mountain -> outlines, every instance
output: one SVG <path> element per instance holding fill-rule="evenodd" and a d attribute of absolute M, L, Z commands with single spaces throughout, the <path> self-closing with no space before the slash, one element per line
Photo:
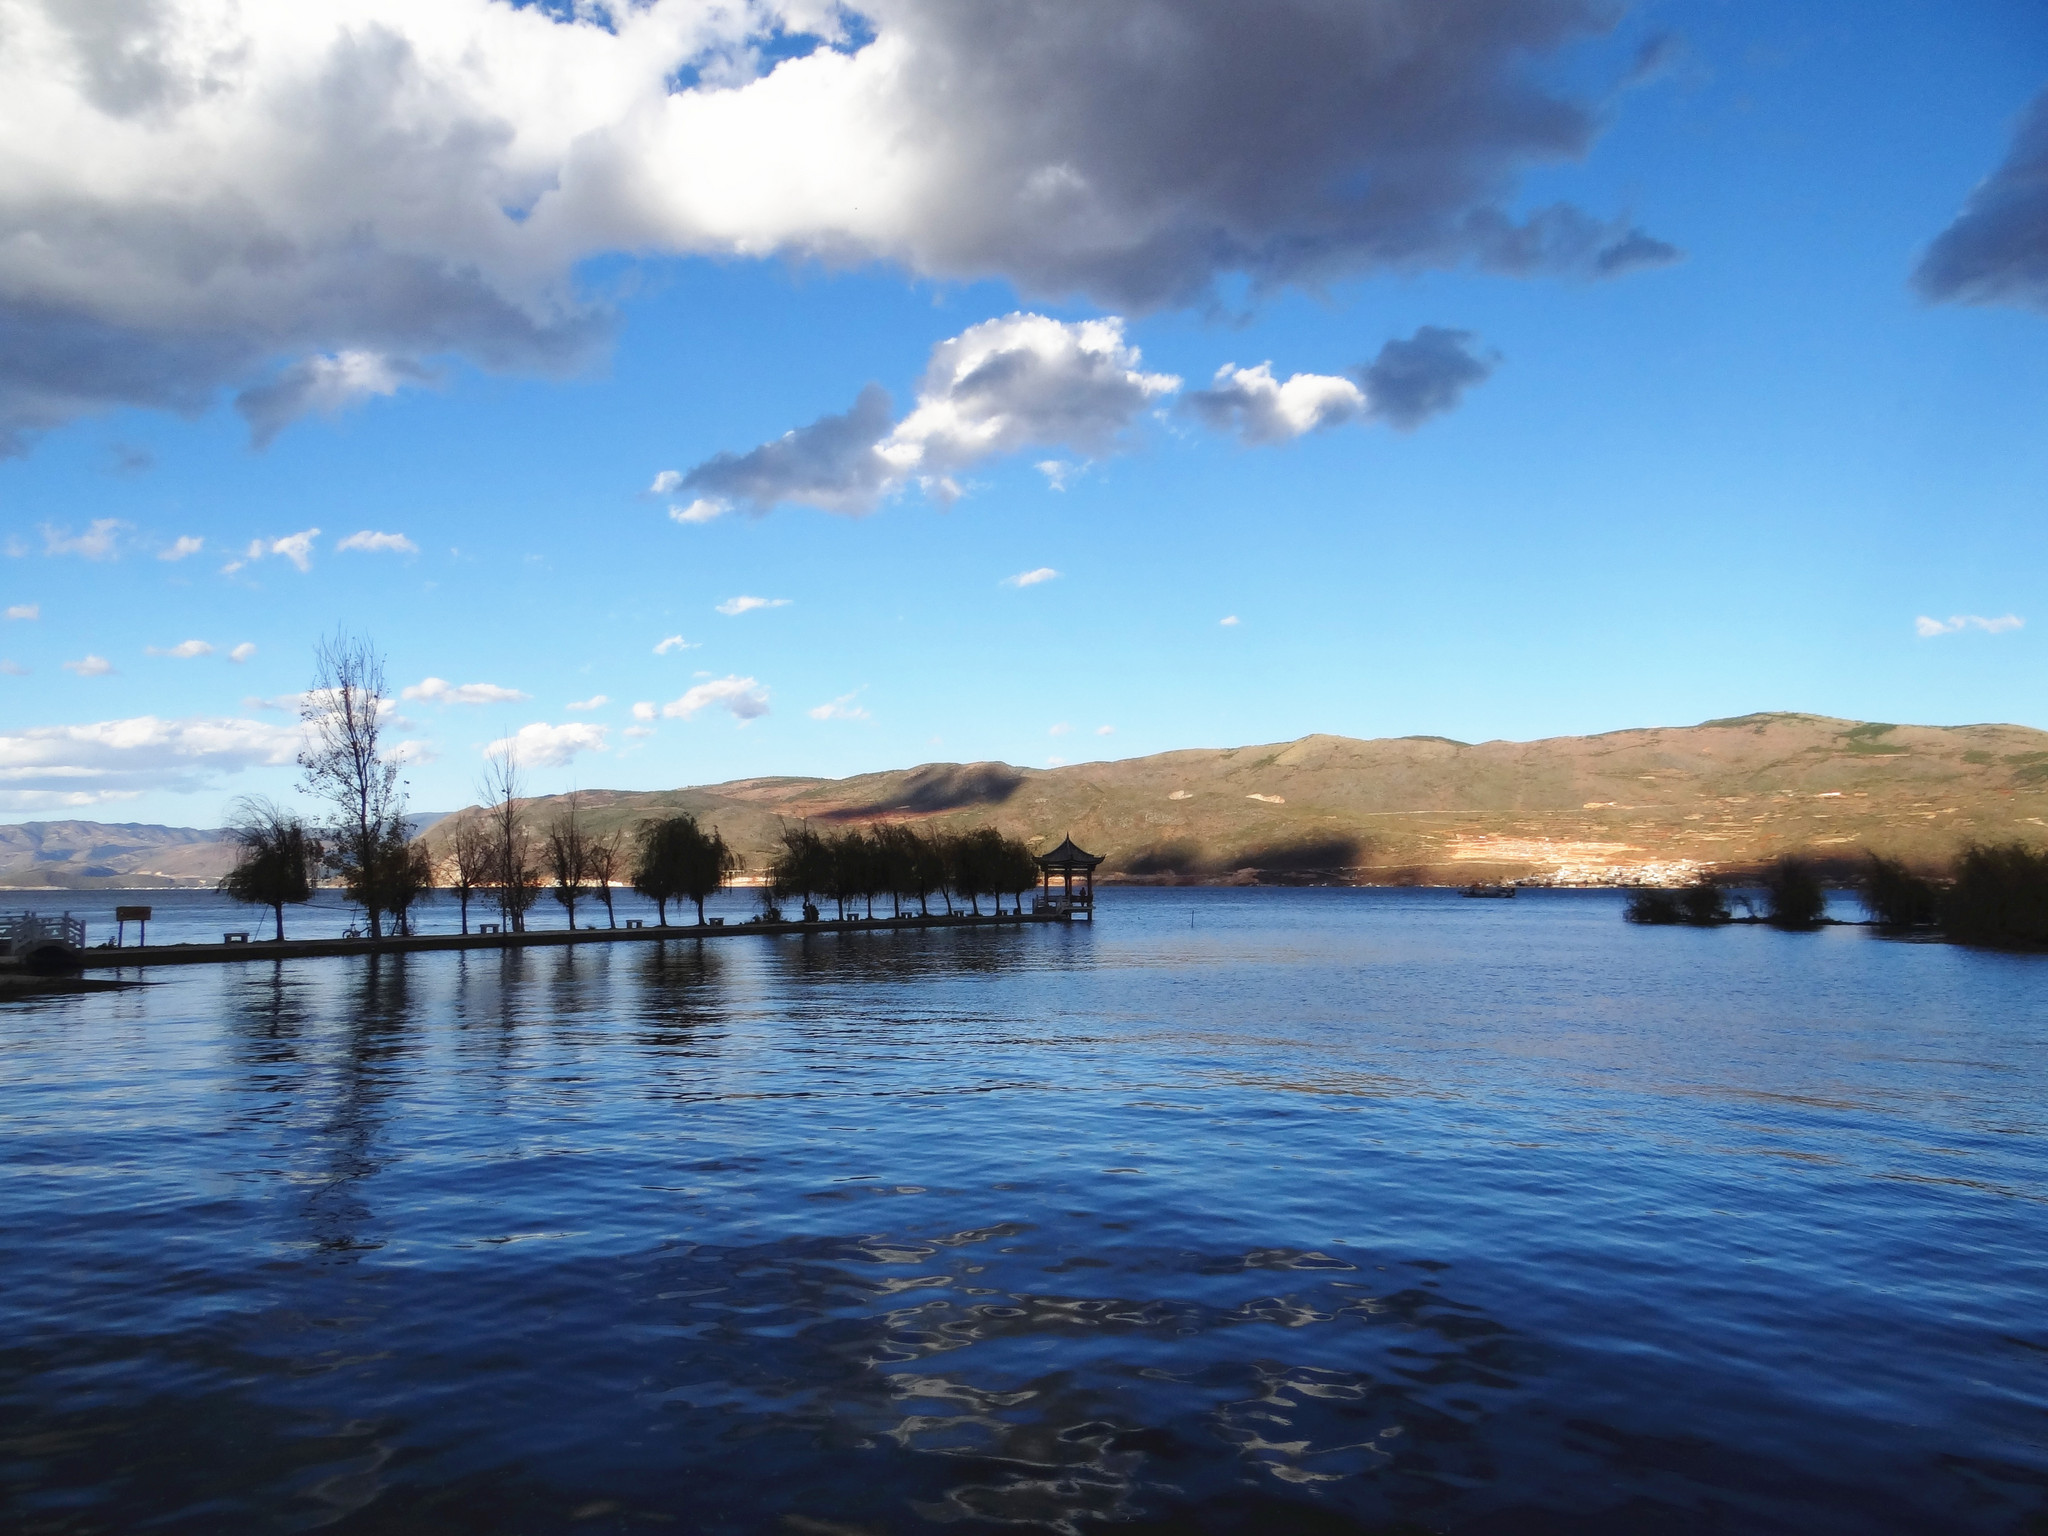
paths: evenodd
<path fill-rule="evenodd" d="M 108 824 L 83 820 L 0 825 L 0 889 L 128 889 L 211 886 L 233 865 L 234 850 L 221 831 L 138 824 Z M 409 818 L 417 834 L 426 832 L 450 812 L 412 813 Z"/>
<path fill-rule="evenodd" d="M 1271 745 L 1185 751 L 1042 770 L 996 763 L 940 764 L 842 779 L 758 778 L 666 792 L 584 792 L 582 812 L 600 834 L 684 810 L 721 829 L 757 872 L 771 855 L 781 823 L 807 818 L 821 829 L 896 820 L 944 830 L 989 823 L 1042 849 L 1066 836 L 1107 857 L 1102 876 L 1129 881 L 1440 883 L 1519 878 L 1572 883 L 1684 879 L 1700 867 L 1739 871 L 1791 850 L 1847 864 L 1866 847 L 1927 863 L 1945 860 L 1963 841 L 2021 837 L 2048 843 L 2048 733 L 2011 725 L 1921 727 L 1771 712 L 1675 727 L 1519 742 L 1466 743 L 1435 737 L 1359 740 L 1323 734 Z M 536 826 L 558 813 L 559 797 L 529 803 Z M 428 833 L 429 846 L 444 849 L 454 818 Z"/>

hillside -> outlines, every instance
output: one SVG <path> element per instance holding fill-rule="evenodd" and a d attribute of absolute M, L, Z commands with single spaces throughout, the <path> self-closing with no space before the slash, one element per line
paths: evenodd
<path fill-rule="evenodd" d="M 141 824 L 114 824 L 84 821 L 61 821 L 0 825 L 0 889 L 138 889 L 211 886 L 232 866 L 235 853 L 220 831 Z M 419 831 L 426 832 L 447 813 L 413 813 L 409 819 Z"/>
<path fill-rule="evenodd" d="M 1038 771 L 998 763 L 942 764 L 843 779 L 759 778 L 667 792 L 584 792 L 583 809 L 600 832 L 683 809 L 720 828 L 758 871 L 766 862 L 782 821 L 806 818 L 825 827 L 900 819 L 939 829 L 990 823 L 1041 848 L 1067 834 L 1107 859 L 1104 877 L 1137 881 L 1231 880 L 1460 883 L 1497 877 L 1575 883 L 1681 879 L 1700 867 L 1740 870 L 1792 849 L 1846 860 L 1867 847 L 1921 861 L 1944 860 L 1962 841 L 2020 836 L 2048 842 L 2048 733 L 2010 725 L 1931 727 L 1857 722 L 1803 714 L 1758 714 L 1686 727 L 1629 730 L 1588 737 L 1469 744 L 1429 737 L 1363 741 L 1321 734 L 1270 746 L 1190 750 Z M 453 820 L 428 833 L 429 846 L 444 847 Z M 533 802 L 537 822 L 552 814 L 552 801 Z"/>

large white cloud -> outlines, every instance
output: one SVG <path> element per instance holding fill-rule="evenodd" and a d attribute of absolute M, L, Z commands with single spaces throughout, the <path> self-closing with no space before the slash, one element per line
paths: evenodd
<path fill-rule="evenodd" d="M 296 414 L 394 390 L 450 355 L 490 368 L 558 371 L 579 365 L 607 324 L 571 281 L 577 262 L 607 252 L 882 259 L 923 274 L 1008 278 L 1024 291 L 1141 306 L 1193 299 L 1228 271 L 1267 285 L 1377 269 L 1474 264 L 1494 270 L 1611 273 L 1675 254 L 1641 233 L 1566 205 L 1510 214 L 1523 170 L 1581 157 L 1598 127 L 1590 107 L 1543 81 L 1545 63 L 1611 24 L 1605 0 L 1125 0 L 1113 8 L 1067 0 L 964 6 L 953 0 L 663 0 L 515 6 L 495 0 L 125 0 L 121 3 L 0 3 L 0 448 L 79 413 L 128 403 L 195 411 L 232 386 L 259 439 Z"/>
<path fill-rule="evenodd" d="M 679 697 L 661 707 L 661 714 L 668 718 L 690 719 L 706 708 L 723 708 L 743 723 L 770 713 L 768 690 L 750 676 L 731 675 L 696 684 Z"/>
<path fill-rule="evenodd" d="M 607 750 L 608 726 L 584 722 L 572 722 L 559 725 L 543 722 L 535 722 L 522 727 L 511 736 L 490 742 L 482 749 L 487 757 L 504 755 L 509 750 L 514 761 L 522 767 L 557 767 L 566 765 L 582 752 L 601 752 Z"/>
<path fill-rule="evenodd" d="M 293 764 L 300 742 L 299 728 L 254 720 L 220 717 L 169 719 L 146 716 L 80 725 L 36 727 L 0 735 L 0 810 L 25 811 L 92 804 L 154 790 L 195 791 L 211 787 L 221 776 L 254 767 Z"/>

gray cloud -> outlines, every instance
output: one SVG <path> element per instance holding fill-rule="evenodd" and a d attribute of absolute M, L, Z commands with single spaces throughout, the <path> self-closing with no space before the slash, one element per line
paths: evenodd
<path fill-rule="evenodd" d="M 2048 91 L 2042 92 L 2023 114 L 2006 160 L 1972 193 L 1959 217 L 1933 241 L 1914 273 L 1914 284 L 1925 297 L 1935 301 L 1980 304 L 2008 304 L 2048 310 Z"/>
<path fill-rule="evenodd" d="M 1455 409 L 1466 390 L 1486 380 L 1498 364 L 1497 356 L 1482 357 L 1472 348 L 1475 338 L 1471 332 L 1424 325 L 1411 338 L 1388 340 L 1372 363 L 1354 371 L 1367 396 L 1370 414 L 1399 430 L 1411 430 L 1431 417 Z"/>
<path fill-rule="evenodd" d="M 1266 288 L 1351 274 L 1465 265 L 1512 275 L 1612 276 L 1677 255 L 1629 223 L 1560 204 L 1524 218 L 1510 213 L 1524 171 L 1580 159 L 1599 128 L 1588 102 L 1544 81 L 1545 65 L 1612 24 L 1609 0 L 1121 0 L 1113 10 L 1069 0 L 964 7 L 955 0 L 869 0 L 855 19 L 811 0 L 758 0 L 744 6 L 590 0 L 571 9 L 441 0 L 427 26 L 413 0 L 296 0 L 293 5 L 225 7 L 194 0 L 10 1 L 0 89 L 37 128 L 10 144 L 10 179 L 0 191 L 0 454 L 75 416 L 130 404 L 196 414 L 232 391 L 260 442 L 302 411 L 337 408 L 378 389 L 335 389 L 342 359 L 376 359 L 393 389 L 442 357 L 501 371 L 560 373 L 581 366 L 604 341 L 609 317 L 574 281 L 579 262 L 616 252 L 892 262 L 923 275 L 1006 279 L 1024 291 L 1145 307 L 1202 300 L 1225 273 Z M 820 45 L 804 57 L 769 58 L 757 43 L 809 33 Z"/>
<path fill-rule="evenodd" d="M 838 512 L 868 511 L 897 475 L 877 449 L 892 427 L 893 405 L 886 389 L 871 383 L 863 388 L 849 412 L 825 416 L 741 455 L 723 451 L 690 471 L 682 480 L 682 488 L 702 497 L 745 504 L 760 512 L 786 501 Z"/>

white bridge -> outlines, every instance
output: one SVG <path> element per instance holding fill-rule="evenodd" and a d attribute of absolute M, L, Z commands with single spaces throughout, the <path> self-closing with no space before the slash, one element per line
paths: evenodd
<path fill-rule="evenodd" d="M 86 926 L 83 919 L 73 918 L 68 912 L 56 917 L 21 912 L 0 915 L 0 963 L 37 971 L 69 970 L 79 968 L 86 942 Z"/>

